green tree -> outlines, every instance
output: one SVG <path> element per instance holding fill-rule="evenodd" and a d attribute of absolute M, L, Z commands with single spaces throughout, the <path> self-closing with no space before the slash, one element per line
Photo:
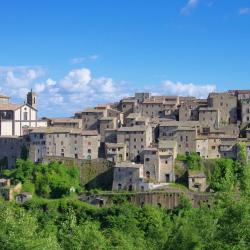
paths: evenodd
<path fill-rule="evenodd" d="M 0 239 L 1 249 L 9 250 L 18 249 L 22 249 L 26 250 L 37 249 L 39 250 L 60 249 L 59 245 L 57 242 L 56 235 L 51 234 L 46 236 L 42 230 L 38 230 L 38 226 L 36 218 L 30 213 L 21 208 L 15 207 L 9 203 L 0 202 Z"/>
<path fill-rule="evenodd" d="M 215 166 L 211 175 L 210 183 L 210 187 L 215 191 L 229 191 L 233 189 L 234 185 L 235 178 L 234 175 L 234 164 L 233 160 L 229 159 L 221 158 L 222 159 L 217 159 L 215 162 Z"/>

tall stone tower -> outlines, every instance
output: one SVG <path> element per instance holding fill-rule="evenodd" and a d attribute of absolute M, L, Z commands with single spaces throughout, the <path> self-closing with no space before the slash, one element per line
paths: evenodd
<path fill-rule="evenodd" d="M 30 92 L 28 92 L 27 97 L 27 104 L 36 109 L 37 97 L 36 93 L 32 91 L 32 88 Z"/>

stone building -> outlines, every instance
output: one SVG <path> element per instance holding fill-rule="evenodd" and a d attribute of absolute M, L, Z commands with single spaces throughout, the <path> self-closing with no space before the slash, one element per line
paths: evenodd
<path fill-rule="evenodd" d="M 116 162 L 122 162 L 127 160 L 126 153 L 126 148 L 127 150 L 126 144 L 122 143 L 105 143 L 105 155 L 106 159 L 112 162 L 118 163 Z"/>
<path fill-rule="evenodd" d="M 234 94 L 237 98 L 238 101 L 246 99 L 250 99 L 250 90 L 230 90 L 227 92 Z"/>
<path fill-rule="evenodd" d="M 135 126 L 131 127 L 122 127 L 117 130 L 117 141 L 118 143 L 122 143 L 127 145 L 127 159 L 131 161 L 134 161 L 139 162 L 143 159 L 141 159 L 141 154 L 144 149 L 144 148 L 149 147 L 152 142 L 152 128 L 149 126 Z"/>
<path fill-rule="evenodd" d="M 180 104 L 178 108 L 178 115 L 179 121 L 198 121 L 199 119 L 199 109 L 205 107 L 207 107 L 207 99 L 197 99 L 194 97 L 190 97 L 190 98 L 182 100 L 182 98 L 180 98 Z"/>
<path fill-rule="evenodd" d="M 82 119 L 82 129 L 87 130 L 98 130 L 99 128 L 99 119 L 103 117 L 105 112 L 104 110 L 95 108 L 87 108 L 82 111 L 75 113 L 75 118 Z"/>
<path fill-rule="evenodd" d="M 206 181 L 206 177 L 204 173 L 199 171 L 190 171 L 189 169 L 188 176 L 188 186 L 190 190 L 198 192 L 205 192 L 207 188 Z"/>
<path fill-rule="evenodd" d="M 132 97 L 133 98 L 129 97 L 131 98 L 125 98 L 120 101 L 120 106 L 119 104 L 120 110 L 124 115 L 124 117 L 125 117 L 131 113 L 134 113 L 136 111 L 137 107 L 137 100 Z"/>
<path fill-rule="evenodd" d="M 120 162 L 122 163 L 117 163 L 114 168 L 113 184 L 112 189 L 113 190 L 117 191 L 124 190 L 132 191 L 141 189 L 140 184 L 143 180 L 143 165 L 141 164 L 137 164 L 130 162 Z"/>
<path fill-rule="evenodd" d="M 211 131 L 219 128 L 220 122 L 220 109 L 208 107 L 201 107 L 203 108 L 199 108 L 199 121 L 200 123 L 203 128 L 208 128 L 210 132 Z"/>
<path fill-rule="evenodd" d="M 250 123 L 250 99 L 241 99 L 240 102 L 240 112 L 241 122 L 244 124 Z"/>
<path fill-rule="evenodd" d="M 175 139 L 177 143 L 178 147 L 177 151 L 179 155 L 180 154 L 185 154 L 193 152 L 197 151 L 196 150 L 196 140 L 195 140 L 197 136 L 197 128 L 187 127 L 178 127 L 178 128 L 175 133 Z"/>
<path fill-rule="evenodd" d="M 26 149 L 27 143 L 24 139 L 24 138 L 16 136 L 1 136 L 0 139 L 0 166 L 2 169 L 9 168 L 9 169 L 14 168 L 16 164 L 16 160 L 21 156 L 22 147 L 25 147 Z"/>
<path fill-rule="evenodd" d="M 155 97 L 146 100 L 140 104 L 140 107 L 142 116 L 154 118 L 155 117 L 160 117 L 164 116 L 163 107 L 163 100 L 159 98 L 155 98 Z"/>
<path fill-rule="evenodd" d="M 180 127 L 185 128 L 183 127 L 190 128 L 196 128 L 198 132 L 200 125 L 198 121 L 178 121 L 170 120 L 166 120 L 159 123 L 159 139 L 166 140 L 170 139 L 172 140 L 174 138 L 176 130 Z"/>
<path fill-rule="evenodd" d="M 101 142 L 105 142 L 105 133 L 106 129 L 117 129 L 118 127 L 118 122 L 116 117 L 103 117 L 99 119 L 99 130 L 101 138 Z"/>
<path fill-rule="evenodd" d="M 42 120 L 46 120 L 48 125 L 49 126 L 60 127 L 77 128 L 82 128 L 82 119 L 70 118 L 45 118 Z"/>
<path fill-rule="evenodd" d="M 174 161 L 177 155 L 177 145 L 176 141 L 166 140 L 162 140 L 158 143 L 157 147 L 153 147 L 147 148 L 143 151 L 144 160 L 144 164 L 143 173 L 144 179 L 153 182 L 160 183 L 173 182 L 175 178 L 174 169 Z"/>
<path fill-rule="evenodd" d="M 237 122 L 237 99 L 235 95 L 231 93 L 227 92 L 223 93 L 210 93 L 208 97 L 208 106 L 219 110 L 220 112 L 220 126 L 224 126 L 228 124 L 235 123 Z"/>
<path fill-rule="evenodd" d="M 150 120 L 150 118 L 148 117 L 142 116 L 141 113 L 131 113 L 125 118 L 124 123 L 126 127 L 128 127 L 138 125 L 148 125 Z"/>
<path fill-rule="evenodd" d="M 46 156 L 64 157 L 68 158 L 85 159 L 97 159 L 98 157 L 100 142 L 100 136 L 97 131 L 91 130 L 82 131 L 81 129 L 74 129 L 59 127 L 49 127 L 51 128 L 39 129 L 34 129 L 30 131 L 29 136 L 30 143 L 29 152 L 29 156 L 32 161 L 37 162 L 42 162 Z"/>

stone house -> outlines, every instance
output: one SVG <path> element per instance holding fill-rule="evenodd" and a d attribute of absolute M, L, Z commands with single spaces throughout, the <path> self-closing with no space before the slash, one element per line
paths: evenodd
<path fill-rule="evenodd" d="M 101 109 L 93 108 L 88 108 L 80 112 L 75 113 L 75 118 L 80 119 L 82 119 L 82 129 L 87 130 L 98 130 L 99 128 L 99 119 L 105 116 L 105 110 Z"/>
<path fill-rule="evenodd" d="M 190 171 L 189 169 L 188 174 L 188 188 L 193 191 L 198 192 L 205 192 L 207 188 L 206 181 L 206 177 L 204 173 L 200 171 Z"/>
<path fill-rule="evenodd" d="M 158 144 L 157 147 L 153 147 L 147 148 L 143 151 L 144 161 L 143 175 L 145 180 L 155 182 L 161 183 L 170 182 L 174 181 L 175 177 L 174 170 L 174 161 L 177 155 L 177 145 L 176 141 L 165 140 L 161 140 Z"/>
<path fill-rule="evenodd" d="M 178 154 L 182 154 L 182 155 L 187 153 L 196 152 L 196 142 L 197 132 L 197 128 L 187 127 L 178 127 L 178 128 L 175 132 L 175 133 L 174 137 L 176 141 L 178 146 L 177 150 Z"/>
<path fill-rule="evenodd" d="M 219 110 L 220 112 L 220 125 L 218 126 L 224 126 L 228 124 L 235 123 L 237 122 L 237 99 L 235 95 L 232 93 L 226 92 L 224 93 L 210 93 L 208 97 L 208 106 Z"/>
<path fill-rule="evenodd" d="M 118 143 L 122 143 L 127 145 L 127 149 L 126 156 L 127 154 L 127 159 L 131 161 L 141 162 L 141 154 L 144 149 L 144 148 L 149 147 L 152 142 L 152 128 L 149 126 L 135 126 L 131 127 L 122 127 L 117 130 L 117 141 Z"/>
<path fill-rule="evenodd" d="M 105 143 L 105 155 L 106 159 L 112 162 L 119 163 L 117 162 L 122 162 L 127 160 L 126 155 L 126 148 L 127 150 L 126 144 L 122 143 Z"/>
<path fill-rule="evenodd" d="M 202 127 L 208 127 L 209 129 L 209 131 L 216 129 L 218 129 L 220 124 L 220 110 L 216 108 L 206 107 L 202 107 L 200 108 L 199 109 L 199 121 Z"/>
<path fill-rule="evenodd" d="M 31 130 L 29 134 L 30 146 L 30 152 L 29 156 L 32 161 L 37 162 L 42 162 L 45 156 L 50 156 L 63 157 L 81 159 L 97 159 L 98 157 L 100 142 L 100 136 L 97 131 L 91 130 L 82 131 L 81 129 L 74 129 L 59 127 L 52 127 L 45 129 L 35 129 Z"/>
<path fill-rule="evenodd" d="M 225 134 L 220 136 L 220 142 L 219 149 L 220 157 L 223 157 L 232 159 L 236 159 L 237 155 L 237 150 L 236 146 L 238 139 L 238 137 L 233 135 L 227 134 Z"/>
<path fill-rule="evenodd" d="M 0 167 L 2 168 L 6 168 L 10 169 L 15 167 L 17 158 L 20 158 L 21 154 L 22 146 L 27 147 L 28 147 L 28 143 L 27 142 L 23 137 L 15 136 L 1 136 L 0 139 Z"/>
<path fill-rule="evenodd" d="M 140 106 L 141 110 L 141 114 L 146 117 L 152 117 L 150 118 L 158 117 L 162 117 L 164 116 L 163 107 L 163 102 L 165 102 L 161 99 L 151 97 L 153 98 L 149 99 L 148 99 L 141 103 Z"/>
<path fill-rule="evenodd" d="M 136 99 L 133 98 L 135 97 L 125 98 L 120 101 L 120 106 L 119 104 L 120 110 L 124 115 L 124 117 L 125 117 L 131 113 L 134 113 L 137 108 L 137 104 L 138 104 Z"/>
<path fill-rule="evenodd" d="M 168 120 L 164 120 L 166 121 L 161 121 L 159 124 L 159 139 L 166 140 L 172 140 L 174 137 L 177 129 L 180 127 L 185 128 L 183 127 L 190 128 L 196 128 L 198 132 L 199 130 L 200 125 L 198 121 L 180 121 Z"/>
<path fill-rule="evenodd" d="M 116 143 L 117 141 L 117 129 L 105 129 L 105 143 Z"/>
<path fill-rule="evenodd" d="M 47 120 L 48 126 L 61 127 L 78 128 L 82 128 L 82 119 L 72 118 L 44 118 L 44 120 Z"/>
<path fill-rule="evenodd" d="M 250 123 L 250 99 L 242 99 L 240 102 L 240 107 L 241 121 L 243 124 L 247 124 Z"/>
<path fill-rule="evenodd" d="M 183 98 L 180 97 L 180 104 L 178 108 L 178 113 L 179 121 L 198 121 L 199 119 L 199 108 L 206 107 L 207 105 L 207 99 L 197 99 L 194 97 L 192 97 L 182 100 Z"/>
<path fill-rule="evenodd" d="M 99 130 L 101 138 L 101 142 L 105 142 L 105 130 L 108 129 L 117 129 L 118 127 L 118 121 L 116 117 L 103 117 L 99 119 Z"/>
<path fill-rule="evenodd" d="M 107 117 L 111 117 L 116 118 L 117 122 L 117 125 L 120 126 L 124 124 L 124 117 L 123 113 L 118 110 L 110 108 L 108 109 L 107 110 Z"/>
<path fill-rule="evenodd" d="M 232 93 L 237 97 L 237 99 L 238 101 L 246 99 L 250 99 L 250 90 L 231 90 L 227 92 Z"/>
<path fill-rule="evenodd" d="M 141 113 L 130 113 L 125 119 L 125 126 L 128 127 L 138 125 L 148 125 L 150 120 L 150 118 L 148 117 L 142 116 Z"/>
<path fill-rule="evenodd" d="M 122 163 L 117 163 L 114 167 L 113 181 L 112 190 L 116 191 L 127 190 L 129 191 L 140 190 L 140 184 L 143 180 L 143 165 L 130 162 L 120 162 Z"/>

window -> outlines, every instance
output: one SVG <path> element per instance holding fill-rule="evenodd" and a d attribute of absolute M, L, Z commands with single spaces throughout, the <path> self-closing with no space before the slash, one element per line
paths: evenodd
<path fill-rule="evenodd" d="M 148 170 L 146 173 L 146 178 L 149 179 L 150 179 L 150 172 Z"/>
<path fill-rule="evenodd" d="M 166 159 L 165 164 L 168 164 L 168 161 Z"/>
<path fill-rule="evenodd" d="M 88 149 L 88 153 L 91 153 L 91 149 Z"/>
<path fill-rule="evenodd" d="M 150 158 L 146 158 L 145 161 L 150 161 Z"/>
<path fill-rule="evenodd" d="M 27 121 L 28 119 L 28 112 L 24 112 L 24 120 Z"/>
<path fill-rule="evenodd" d="M 180 141 L 183 141 L 183 137 L 181 135 L 180 137 Z"/>
<path fill-rule="evenodd" d="M 134 138 L 134 142 L 136 142 L 136 138 Z"/>
<path fill-rule="evenodd" d="M 61 145 L 63 145 L 63 141 L 61 141 Z"/>
<path fill-rule="evenodd" d="M 213 151 L 214 150 L 217 148 L 214 146 L 211 147 Z"/>

